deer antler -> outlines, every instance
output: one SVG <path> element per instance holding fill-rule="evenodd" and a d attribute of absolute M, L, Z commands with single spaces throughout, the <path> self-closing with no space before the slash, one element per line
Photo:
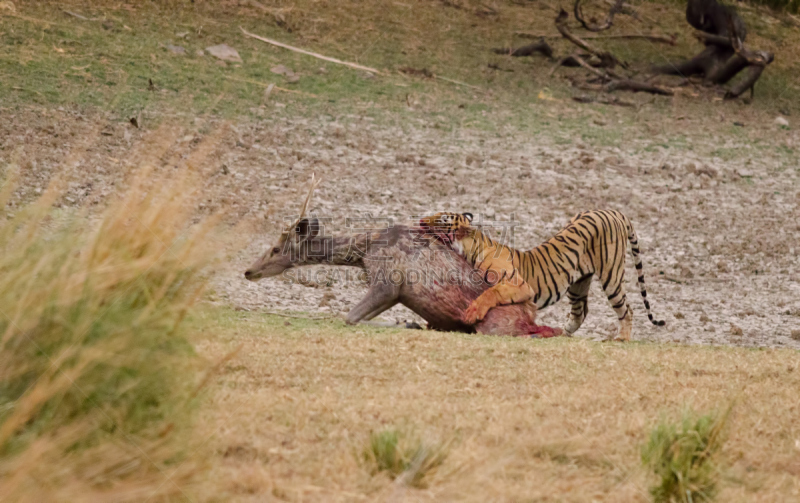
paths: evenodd
<path fill-rule="evenodd" d="M 313 193 L 316 187 L 321 183 L 321 179 L 315 181 L 315 174 L 312 173 L 310 184 L 309 191 L 301 209 L 300 215 L 298 220 L 302 219 L 305 215 L 310 201 Z"/>

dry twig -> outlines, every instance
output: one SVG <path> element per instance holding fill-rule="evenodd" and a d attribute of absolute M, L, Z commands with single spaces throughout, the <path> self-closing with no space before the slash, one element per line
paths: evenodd
<path fill-rule="evenodd" d="M 382 74 L 379 70 L 369 67 L 350 62 L 343 61 L 338 59 L 326 56 L 282 43 L 268 38 L 253 34 L 240 27 L 240 29 L 244 35 L 264 42 L 273 45 L 287 49 L 296 52 L 314 57 L 326 61 L 346 66 L 355 69 L 361 70 L 380 75 Z"/>
<path fill-rule="evenodd" d="M 651 34 L 627 34 L 605 35 L 599 35 L 589 34 L 582 37 L 584 39 L 596 40 L 601 39 L 611 40 L 616 39 L 628 39 L 633 40 L 638 39 L 645 40 L 656 43 L 662 43 L 674 46 L 677 42 L 677 36 L 674 34 L 670 36 Z M 552 39 L 563 38 L 563 34 L 538 34 L 534 33 L 517 31 L 513 33 L 520 37 L 530 39 Z"/>

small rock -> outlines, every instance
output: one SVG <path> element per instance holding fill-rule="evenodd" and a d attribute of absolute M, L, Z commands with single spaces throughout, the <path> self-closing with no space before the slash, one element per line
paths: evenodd
<path fill-rule="evenodd" d="M 327 74 L 328 72 L 328 70 L 324 67 L 320 67 L 317 71 L 317 73 L 322 74 Z"/>
<path fill-rule="evenodd" d="M 783 115 L 786 116 L 790 116 L 791 114 L 791 112 L 789 108 L 782 108 L 778 111 Z"/>
<path fill-rule="evenodd" d="M 799 341 L 800 341 L 800 329 L 794 329 L 793 331 L 792 329 L 790 334 L 792 339 Z"/>
<path fill-rule="evenodd" d="M 286 81 L 289 83 L 297 83 L 300 79 L 300 77 L 298 75 L 294 74 L 290 76 L 288 76 L 286 77 Z"/>
<path fill-rule="evenodd" d="M 285 321 L 284 324 L 284 326 L 291 326 L 291 322 L 287 321 Z"/>
<path fill-rule="evenodd" d="M 705 314 L 702 314 L 699 319 L 702 322 L 706 323 L 711 321 L 709 317 Z"/>
<path fill-rule="evenodd" d="M 789 127 L 789 123 L 788 120 L 783 117 L 779 117 L 781 116 L 775 118 L 774 123 L 775 124 L 781 127 Z"/>
<path fill-rule="evenodd" d="M 494 218 L 496 214 L 495 210 L 492 208 L 486 208 L 483 213 L 483 216 L 488 219 L 494 219 Z"/>
<path fill-rule="evenodd" d="M 741 168 L 740 168 L 736 170 L 736 174 L 740 177 L 743 178 L 752 177 L 755 175 L 752 171 Z"/>
<path fill-rule="evenodd" d="M 684 319 L 685 317 L 682 313 L 678 312 L 677 311 L 674 315 L 675 319 Z"/>
<path fill-rule="evenodd" d="M 681 277 L 689 279 L 693 278 L 694 276 L 693 272 L 687 267 L 686 266 L 682 266 L 680 271 Z"/>
<path fill-rule="evenodd" d="M 178 46 L 170 44 L 166 44 L 165 46 L 166 50 L 173 54 L 180 55 L 185 55 L 186 53 L 186 49 L 180 46 Z"/>
<path fill-rule="evenodd" d="M 197 56 L 201 56 L 201 57 L 205 55 L 205 53 L 202 49 L 198 49 L 195 53 Z"/>
<path fill-rule="evenodd" d="M 189 34 L 189 32 L 178 32 L 180 33 L 176 33 L 176 37 L 180 38 L 184 38 L 185 39 Z"/>
<path fill-rule="evenodd" d="M 705 174 L 706 175 L 713 179 L 717 177 L 719 173 L 717 169 L 711 166 L 705 164 L 696 170 L 696 174 L 701 175 Z"/>
<path fill-rule="evenodd" d="M 600 126 L 604 126 L 607 125 L 607 121 L 606 121 L 602 119 L 595 119 L 594 118 L 593 123 Z"/>
<path fill-rule="evenodd" d="M 370 80 L 375 78 L 375 76 L 373 73 L 367 72 L 362 72 L 360 75 L 362 79 Z"/>
<path fill-rule="evenodd" d="M 739 327 L 731 323 L 730 326 L 730 334 L 734 336 L 743 336 L 743 330 Z"/>
<path fill-rule="evenodd" d="M 211 55 L 221 60 L 241 63 L 242 60 L 238 53 L 235 49 L 231 47 L 226 44 L 218 44 L 218 45 L 207 47 L 205 50 Z"/>

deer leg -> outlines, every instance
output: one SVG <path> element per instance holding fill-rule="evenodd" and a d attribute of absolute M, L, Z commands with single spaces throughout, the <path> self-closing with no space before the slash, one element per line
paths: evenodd
<path fill-rule="evenodd" d="M 398 289 L 394 285 L 383 283 L 378 284 L 374 284 L 363 299 L 349 311 L 345 320 L 347 324 L 353 325 L 363 320 L 369 320 L 396 305 L 399 301 Z"/>

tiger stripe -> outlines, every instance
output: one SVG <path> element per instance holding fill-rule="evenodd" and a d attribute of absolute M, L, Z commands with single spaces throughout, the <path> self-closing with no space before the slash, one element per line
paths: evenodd
<path fill-rule="evenodd" d="M 620 332 L 617 339 L 629 340 L 632 327 L 632 312 L 628 303 L 624 285 L 626 255 L 629 242 L 639 286 L 648 319 L 656 326 L 663 326 L 664 322 L 653 318 L 646 291 L 641 254 L 636 233 L 630 220 L 623 213 L 613 210 L 594 210 L 579 213 L 556 235 L 529 251 L 521 251 L 496 242 L 471 224 L 472 216 L 468 214 L 442 213 L 421 219 L 420 224 L 433 230 L 435 235 L 445 239 L 475 267 L 485 273 L 493 270 L 503 281 L 503 292 L 479 297 L 469 308 L 483 314 L 494 305 L 530 300 L 540 309 L 556 303 L 566 294 L 571 306 L 566 332 L 572 334 L 581 326 L 588 311 L 588 292 L 591 280 L 596 275 L 600 281 L 609 303 L 620 321 Z M 530 293 L 513 290 L 519 277 L 524 281 Z"/>

